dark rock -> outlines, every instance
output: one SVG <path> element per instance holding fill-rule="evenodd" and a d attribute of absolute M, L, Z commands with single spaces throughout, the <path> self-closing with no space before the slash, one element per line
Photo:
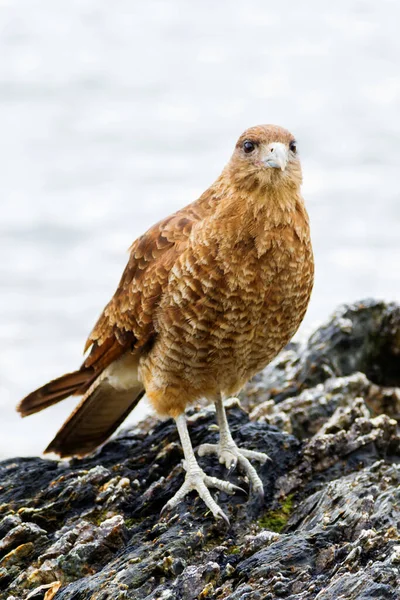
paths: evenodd
<path fill-rule="evenodd" d="M 123 431 L 94 455 L 83 460 L 53 461 L 37 458 L 5 460 L 0 465 L 0 598 L 12 600 L 157 599 L 288 599 L 345 600 L 400 597 L 400 443 L 397 420 L 400 410 L 400 308 L 396 305 L 370 301 L 341 309 L 304 344 L 292 344 L 261 374 L 244 389 L 243 402 L 250 414 L 231 401 L 228 413 L 233 436 L 239 445 L 268 453 L 273 460 L 258 469 L 266 490 L 264 504 L 251 495 L 212 492 L 231 521 L 231 527 L 213 519 L 200 499 L 192 493 L 180 507 L 160 520 L 159 511 L 183 481 L 182 456 L 177 431 L 172 421 L 158 422 L 152 418 L 133 429 Z M 211 407 L 189 412 L 189 429 L 195 446 L 218 439 Z M 207 471 L 247 488 L 240 472 L 228 474 L 215 458 L 205 457 L 199 460 Z"/>

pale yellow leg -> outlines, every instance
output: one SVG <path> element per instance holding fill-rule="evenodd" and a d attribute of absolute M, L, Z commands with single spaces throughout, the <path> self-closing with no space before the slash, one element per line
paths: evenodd
<path fill-rule="evenodd" d="M 175 419 L 183 450 L 185 459 L 183 464 L 186 471 L 185 481 L 181 487 L 177 492 L 166 504 L 162 510 L 162 514 L 166 511 L 175 507 L 181 502 L 190 491 L 196 490 L 204 502 L 216 518 L 222 518 L 229 526 L 229 519 L 212 497 L 208 488 L 213 487 L 225 492 L 229 494 L 233 494 L 237 491 L 244 491 L 240 488 L 230 483 L 207 475 L 201 468 L 198 463 L 194 453 L 188 430 L 185 415 L 182 414 Z"/>
<path fill-rule="evenodd" d="M 215 401 L 217 421 L 220 433 L 219 444 L 204 444 L 199 447 L 198 452 L 199 456 L 204 456 L 210 454 L 217 454 L 219 457 L 219 463 L 224 464 L 229 469 L 235 468 L 238 465 L 243 472 L 247 475 L 252 487 L 257 494 L 262 497 L 264 496 L 263 484 L 256 471 L 248 459 L 253 459 L 263 464 L 270 459 L 267 454 L 259 452 L 239 448 L 233 439 L 230 431 L 222 398 L 221 396 Z"/>

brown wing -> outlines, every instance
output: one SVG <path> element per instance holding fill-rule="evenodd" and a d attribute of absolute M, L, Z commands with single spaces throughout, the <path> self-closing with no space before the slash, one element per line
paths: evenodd
<path fill-rule="evenodd" d="M 154 334 L 153 314 L 167 283 L 169 273 L 180 254 L 185 250 L 193 225 L 202 220 L 212 211 L 214 199 L 205 193 L 200 199 L 155 225 L 133 243 L 130 250 L 130 257 L 114 296 L 104 309 L 86 343 L 85 351 L 92 345 L 91 351 L 84 363 L 84 368 L 92 368 L 98 374 L 113 361 L 127 351 L 138 350 L 150 342 Z"/>
<path fill-rule="evenodd" d="M 24 398 L 18 405 L 18 410 L 23 417 L 37 412 L 71 395 L 86 394 L 105 368 L 128 351 L 138 350 L 150 342 L 154 334 L 153 315 L 167 282 L 169 273 L 177 258 L 186 247 L 193 225 L 207 216 L 212 210 L 214 199 L 210 192 L 206 192 L 200 199 L 152 227 L 132 245 L 129 260 L 115 294 L 102 313 L 87 342 L 85 351 L 92 345 L 90 353 L 79 370 L 62 376 L 37 389 Z"/>

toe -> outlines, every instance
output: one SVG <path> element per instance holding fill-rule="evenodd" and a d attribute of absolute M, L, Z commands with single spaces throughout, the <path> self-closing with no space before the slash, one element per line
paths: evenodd
<path fill-rule="evenodd" d="M 214 454 L 218 452 L 218 446 L 214 444 L 203 444 L 198 447 L 197 452 L 199 456 L 203 456 L 211 454 Z"/>
<path fill-rule="evenodd" d="M 206 475 L 205 481 L 198 484 L 196 488 L 198 493 L 200 497 L 216 518 L 222 518 L 229 526 L 229 519 L 215 501 L 211 495 L 209 490 L 205 482 L 207 478 Z"/>
<path fill-rule="evenodd" d="M 208 487 L 214 487 L 232 495 L 237 491 L 243 491 L 242 489 L 228 482 L 207 475 L 199 468 L 187 472 L 184 483 L 176 493 L 165 505 L 161 511 L 161 516 L 164 516 L 166 512 L 176 507 L 185 497 L 191 490 L 196 490 L 199 496 L 216 518 L 222 518 L 228 526 L 229 524 L 229 519 L 212 497 Z"/>
<path fill-rule="evenodd" d="M 198 455 L 203 456 L 210 454 L 218 454 L 220 463 L 225 465 L 229 474 L 234 470 L 239 462 L 241 469 L 247 476 L 254 492 L 262 499 L 264 498 L 264 491 L 262 482 L 255 469 L 250 462 L 249 459 L 255 460 L 262 464 L 271 459 L 265 453 L 239 448 L 235 445 L 222 446 L 215 444 L 202 444 L 198 449 Z M 213 480 L 220 481 L 213 478 L 208 478 L 209 484 L 210 485 L 228 493 L 235 493 L 235 491 L 244 491 L 236 486 L 228 488 L 226 482 L 222 482 L 222 485 L 210 482 Z"/>
<path fill-rule="evenodd" d="M 232 495 L 237 492 L 241 492 L 246 493 L 243 489 L 229 482 L 210 476 L 205 476 L 204 482 L 206 486 L 213 487 Z"/>
<path fill-rule="evenodd" d="M 271 459 L 267 454 L 260 452 L 244 449 L 240 449 L 240 453 L 246 458 L 255 460 L 261 463 L 261 464 L 265 464 L 267 461 L 271 461 Z"/>
<path fill-rule="evenodd" d="M 245 456 L 241 455 L 239 458 L 239 463 L 242 469 L 246 474 L 254 491 L 261 497 L 259 498 L 264 498 L 264 491 L 263 484 L 256 471 L 249 461 Z"/>

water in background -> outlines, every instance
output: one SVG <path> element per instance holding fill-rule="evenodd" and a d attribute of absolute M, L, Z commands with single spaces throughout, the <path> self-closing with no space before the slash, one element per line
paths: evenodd
<path fill-rule="evenodd" d="M 399 178 L 400 146 L 400 37 L 398 33 L 400 6 L 396 1 L 350 0 L 267 3 L 263 0 L 210 2 L 106 0 L 1 0 L 0 5 L 0 152 L 1 174 L 0 249 L 0 456 L 40 453 L 77 401 L 72 400 L 22 421 L 13 410 L 17 400 L 37 386 L 80 364 L 83 344 L 101 309 L 114 291 L 127 258 L 126 251 L 131 242 L 153 222 L 195 199 L 217 176 L 230 155 L 237 137 L 246 127 L 263 122 L 279 123 L 295 132 L 304 168 L 304 192 L 311 218 L 316 261 L 316 287 L 303 330 L 328 316 L 336 304 L 369 296 L 400 300 Z"/>

